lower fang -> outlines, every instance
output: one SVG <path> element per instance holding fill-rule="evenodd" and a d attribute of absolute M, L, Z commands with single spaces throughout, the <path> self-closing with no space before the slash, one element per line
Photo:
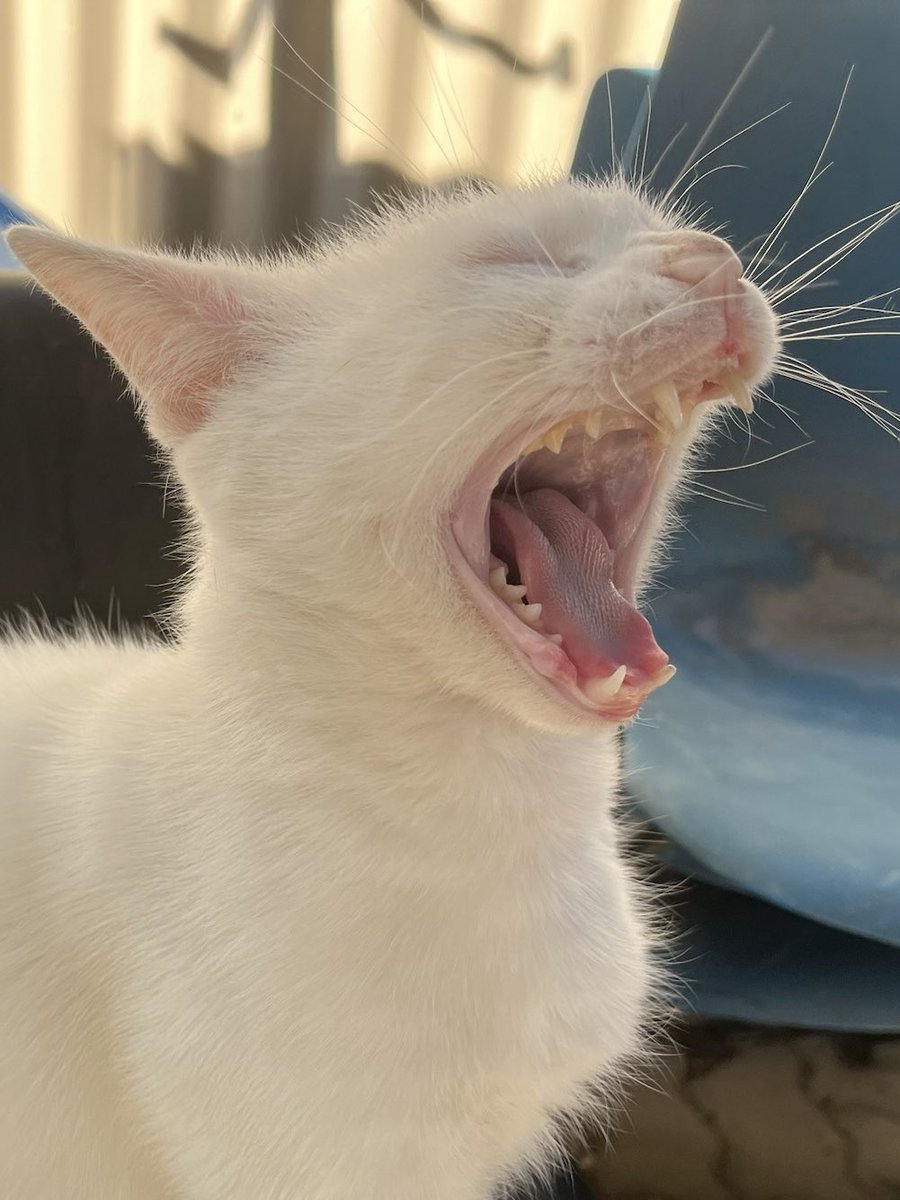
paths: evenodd
<path fill-rule="evenodd" d="M 625 665 L 620 665 L 612 674 L 605 678 L 595 678 L 590 680 L 580 688 L 591 703 L 599 705 L 613 699 L 621 688 L 624 682 L 627 669 Z"/>

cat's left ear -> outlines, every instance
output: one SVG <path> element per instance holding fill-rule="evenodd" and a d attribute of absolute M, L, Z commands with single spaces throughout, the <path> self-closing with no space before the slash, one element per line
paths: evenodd
<path fill-rule="evenodd" d="M 226 266 L 138 252 L 106 249 L 31 226 L 17 226 L 6 232 L 9 246 L 42 287 L 70 310 L 106 349 L 137 390 L 151 434 L 170 448 L 202 425 L 212 412 L 218 391 L 246 365 L 263 354 L 273 335 L 258 292 L 251 287 L 252 276 Z"/>

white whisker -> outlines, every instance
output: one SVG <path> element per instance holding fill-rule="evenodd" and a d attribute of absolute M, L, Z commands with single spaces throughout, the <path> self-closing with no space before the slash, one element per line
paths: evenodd
<path fill-rule="evenodd" d="M 335 99 L 350 108 L 363 120 L 376 130 L 381 140 L 352 120 L 343 112 L 326 101 L 314 91 L 272 62 L 268 64 L 272 69 L 316 100 L 335 115 L 341 118 L 386 151 L 392 149 L 400 154 L 416 175 L 420 173 L 414 162 L 384 130 L 356 105 L 343 95 L 302 56 L 273 21 L 272 29 L 275 33 L 302 65 L 334 95 Z"/>
<path fill-rule="evenodd" d="M 767 511 L 765 506 L 744 499 L 702 482 L 690 481 L 687 485 L 687 490 L 697 497 L 713 500 L 717 502 L 740 507 L 752 511 L 763 513 Z"/>
<path fill-rule="evenodd" d="M 385 440 L 393 440 L 396 430 L 402 427 L 419 415 L 450 387 L 461 379 L 484 367 L 498 362 L 530 357 L 539 352 L 533 348 L 511 351 L 470 364 L 448 379 L 444 380 L 438 387 L 409 411 L 389 429 L 378 434 L 364 447 L 376 446 Z"/>
<path fill-rule="evenodd" d="M 689 167 L 684 168 L 676 179 L 670 186 L 666 194 L 667 197 L 679 184 L 686 175 L 688 170 L 695 170 L 703 162 L 729 144 L 783 111 L 792 103 L 788 101 L 730 135 L 691 163 Z M 688 191 L 701 179 L 706 178 L 710 172 L 706 172 L 692 181 L 686 190 Z"/>
<path fill-rule="evenodd" d="M 556 363 L 546 363 L 531 372 L 519 377 L 470 414 L 467 418 L 458 424 L 454 429 L 431 453 L 422 465 L 418 477 L 407 492 L 406 498 L 400 510 L 396 536 L 400 536 L 404 515 L 415 502 L 417 492 L 428 475 L 429 470 L 453 442 L 475 422 L 483 420 L 487 412 L 512 392 L 549 370 L 556 369 Z"/>
<path fill-rule="evenodd" d="M 757 284 L 764 290 L 768 290 L 779 276 L 817 249 L 825 245 L 842 234 L 856 228 L 867 221 L 875 219 L 894 208 L 896 204 L 890 204 L 866 214 L 861 217 L 830 233 L 798 254 L 793 258 Z"/>
<path fill-rule="evenodd" d="M 740 88 L 773 34 L 773 29 L 771 25 L 764 33 L 730 88 L 717 108 L 702 135 L 688 156 L 679 174 L 664 194 L 664 199 L 668 198 L 684 177 L 688 169 L 695 164 L 698 155 L 721 117 L 727 109 L 733 98 Z"/>
<path fill-rule="evenodd" d="M 776 305 L 793 295 L 804 290 L 830 272 L 884 225 L 894 218 L 900 210 L 900 202 L 896 202 L 879 211 L 880 214 L 868 225 L 834 249 L 812 266 L 807 268 L 792 280 L 769 292 L 770 302 Z"/>
<path fill-rule="evenodd" d="M 731 169 L 745 170 L 749 169 L 746 165 L 737 163 L 728 163 L 713 166 L 698 176 L 690 180 L 684 190 L 680 192 L 672 201 L 674 206 L 678 206 L 688 195 L 691 189 L 697 185 L 705 179 L 718 172 Z"/>
<path fill-rule="evenodd" d="M 819 170 L 839 119 L 853 74 L 853 67 L 851 66 L 848 73 L 832 122 L 809 177 L 796 198 L 776 224 L 762 245 L 759 253 L 767 251 L 771 245 L 782 233 L 805 196 L 820 176 Z M 747 277 L 752 279 L 752 273 L 757 261 L 756 255 L 747 268 Z"/>
<path fill-rule="evenodd" d="M 777 366 L 778 374 L 834 395 L 851 403 L 890 436 L 900 441 L 900 414 L 877 401 L 872 396 L 833 380 L 818 369 L 807 363 L 786 354 L 781 354 Z"/>
<path fill-rule="evenodd" d="M 753 467 L 760 466 L 796 452 L 814 444 L 814 438 L 805 442 L 752 462 L 725 467 L 713 468 L 698 468 L 694 470 L 693 474 L 723 473 L 749 469 Z"/>

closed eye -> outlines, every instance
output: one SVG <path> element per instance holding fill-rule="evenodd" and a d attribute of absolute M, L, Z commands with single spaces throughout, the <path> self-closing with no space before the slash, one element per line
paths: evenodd
<path fill-rule="evenodd" d="M 587 269 L 591 265 L 585 257 L 561 253 L 557 255 L 542 247 L 504 243 L 478 247 L 464 253 L 466 263 L 476 266 L 508 268 L 513 269 L 529 268 L 542 273 L 562 274 L 568 276 L 577 274 Z"/>

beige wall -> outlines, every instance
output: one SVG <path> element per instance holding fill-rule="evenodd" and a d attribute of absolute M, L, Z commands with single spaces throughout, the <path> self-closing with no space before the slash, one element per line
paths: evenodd
<path fill-rule="evenodd" d="M 568 165 L 588 90 L 596 76 L 611 65 L 654 65 L 664 50 L 677 0 L 0 0 L 0 186 L 53 223 L 98 239 L 192 241 L 195 237 L 258 246 L 342 214 L 348 199 L 364 200 L 369 187 L 440 181 L 464 172 L 501 180 Z M 334 83 L 337 95 L 315 73 Z"/>

